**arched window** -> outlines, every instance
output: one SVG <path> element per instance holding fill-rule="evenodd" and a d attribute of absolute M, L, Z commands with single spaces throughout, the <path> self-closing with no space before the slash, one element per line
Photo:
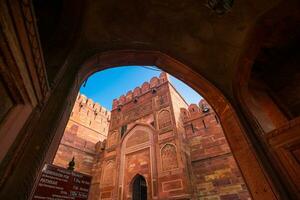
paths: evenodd
<path fill-rule="evenodd" d="M 167 127 L 171 125 L 171 119 L 170 112 L 166 110 L 163 110 L 163 111 L 159 113 L 158 119 L 159 129 L 161 129 Z"/>

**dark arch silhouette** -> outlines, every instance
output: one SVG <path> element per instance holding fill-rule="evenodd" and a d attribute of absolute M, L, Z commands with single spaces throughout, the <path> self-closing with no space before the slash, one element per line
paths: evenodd
<path fill-rule="evenodd" d="M 147 184 L 145 178 L 141 175 L 137 174 L 133 179 L 132 184 L 132 199 L 135 200 L 147 200 Z"/>
<path fill-rule="evenodd" d="M 52 162 L 65 128 L 72 107 L 74 103 L 81 85 L 85 79 L 95 72 L 118 66 L 139 65 L 154 65 L 182 80 L 205 98 L 215 111 L 219 119 L 233 154 L 240 168 L 253 199 L 276 199 L 276 194 L 266 175 L 267 175 L 260 162 L 257 154 L 250 142 L 250 138 L 245 131 L 234 109 L 226 97 L 211 83 L 199 74 L 186 65 L 163 53 L 155 51 L 129 50 L 99 52 L 85 61 L 77 71 L 62 79 L 53 90 L 44 109 L 33 116 L 33 118 L 26 127 L 31 126 L 34 128 L 24 128 L 24 134 L 32 134 L 34 139 L 29 139 L 25 147 L 25 141 L 18 145 L 24 147 L 16 150 L 15 155 L 5 166 L 15 166 L 6 168 L 3 187 L 1 187 L 0 195 L 9 196 L 11 195 L 25 199 L 30 195 L 35 183 L 36 178 L 44 162 Z M 47 137 L 40 134 L 35 134 L 45 130 L 45 124 L 52 124 L 52 128 L 47 131 Z M 61 98 L 62 102 L 58 104 L 56 100 Z M 18 186 L 19 193 L 13 193 Z M 28 170 L 24 170 L 24 165 L 25 161 Z M 39 151 L 32 147 L 37 146 L 40 147 Z M 19 173 L 10 173 L 12 169 Z M 254 179 L 253 174 L 254 169 L 256 174 Z M 21 184 L 25 181 L 28 184 Z M 30 162 L 27 161 L 30 156 Z M 28 156 L 20 156 L 24 154 Z"/>

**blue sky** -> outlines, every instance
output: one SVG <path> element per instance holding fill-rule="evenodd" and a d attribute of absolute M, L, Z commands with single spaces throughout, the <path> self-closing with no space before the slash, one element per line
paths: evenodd
<path fill-rule="evenodd" d="M 95 73 L 91 76 L 88 79 L 86 86 L 80 88 L 80 92 L 90 98 L 99 103 L 104 107 L 111 110 L 112 104 L 113 99 L 118 98 L 122 95 L 127 93 L 129 90 L 133 90 L 135 87 L 140 86 L 146 81 L 150 81 L 151 78 L 155 76 L 159 77 L 160 71 L 154 67 L 130 66 L 120 67 L 112 68 Z M 172 76 L 171 76 L 170 80 L 172 84 L 188 103 L 198 103 L 202 97 L 192 89 L 181 81 Z"/>

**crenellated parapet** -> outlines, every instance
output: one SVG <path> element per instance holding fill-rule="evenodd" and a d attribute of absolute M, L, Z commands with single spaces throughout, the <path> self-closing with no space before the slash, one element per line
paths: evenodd
<path fill-rule="evenodd" d="M 159 76 L 160 77 L 153 77 L 149 82 L 145 82 L 140 86 L 135 88 L 133 91 L 131 90 L 126 93 L 126 95 L 123 95 L 118 98 L 113 100 L 112 109 L 113 110 L 118 108 L 129 102 L 134 101 L 140 96 L 144 94 L 154 90 L 160 85 L 164 83 L 169 81 L 169 75 L 165 72 L 161 72 Z"/>
<path fill-rule="evenodd" d="M 77 112 L 79 112 L 79 113 L 87 110 L 95 112 L 94 113 L 94 115 L 96 115 L 100 114 L 105 117 L 106 116 L 108 120 L 110 116 L 110 111 L 109 111 L 98 103 L 93 101 L 91 98 L 88 98 L 84 95 L 79 93 L 77 97 L 76 102 L 77 103 L 79 108 Z"/>
<path fill-rule="evenodd" d="M 104 149 L 109 127 L 110 112 L 103 107 L 98 103 L 89 98 L 84 95 L 79 93 L 77 97 L 70 117 L 66 127 L 64 133 L 63 137 L 61 141 L 53 163 L 64 168 L 73 156 L 76 163 L 75 168 L 77 171 L 85 173 L 91 175 L 93 172 L 92 167 L 93 169 L 94 162 L 98 159 L 99 155 Z"/>
<path fill-rule="evenodd" d="M 201 99 L 197 106 L 197 104 L 191 104 L 187 107 L 189 108 L 182 108 L 180 109 L 182 118 L 185 121 L 187 121 L 193 118 L 205 115 L 205 114 L 213 112 L 212 108 L 211 107 L 206 101 L 207 100 Z"/>

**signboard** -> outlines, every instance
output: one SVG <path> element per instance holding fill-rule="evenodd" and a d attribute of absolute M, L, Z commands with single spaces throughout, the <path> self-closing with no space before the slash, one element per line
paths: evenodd
<path fill-rule="evenodd" d="M 56 166 L 48 164 L 45 164 L 37 186 L 32 198 L 32 200 L 87 200 L 88 198 L 89 189 L 91 184 L 91 176 L 69 170 Z"/>

